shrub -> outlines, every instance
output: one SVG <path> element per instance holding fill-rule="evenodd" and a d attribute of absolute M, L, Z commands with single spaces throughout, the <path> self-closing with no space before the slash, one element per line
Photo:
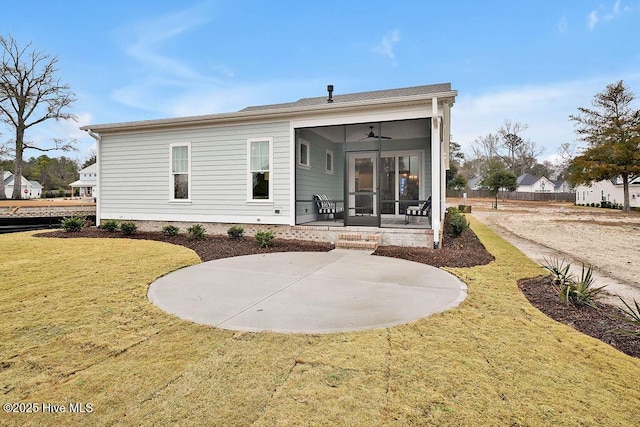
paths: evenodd
<path fill-rule="evenodd" d="M 569 272 L 571 265 L 570 263 L 566 263 L 564 259 L 552 258 L 550 261 L 544 258 L 545 262 L 543 268 L 547 269 L 550 273 L 551 282 L 554 287 L 560 287 L 573 280 L 573 275 Z"/>
<path fill-rule="evenodd" d="M 469 223 L 466 218 L 465 215 L 461 214 L 459 210 L 455 208 L 449 208 L 447 212 L 449 216 L 449 225 L 451 233 L 454 237 L 460 236 L 463 232 L 469 228 Z"/>
<path fill-rule="evenodd" d="M 206 230 L 205 229 L 201 224 L 195 224 L 186 229 L 188 233 L 190 238 L 198 240 L 204 238 Z"/>
<path fill-rule="evenodd" d="M 175 236 L 179 234 L 179 228 L 175 226 L 171 225 L 167 225 L 162 228 L 162 234 L 166 236 Z"/>
<path fill-rule="evenodd" d="M 272 245 L 272 242 L 274 238 L 275 237 L 273 232 L 269 230 L 267 231 L 260 231 L 256 232 L 255 237 L 257 242 L 260 247 L 265 248 Z"/>
<path fill-rule="evenodd" d="M 232 239 L 237 239 L 243 237 L 244 233 L 244 229 L 243 227 L 238 225 L 233 225 L 235 226 L 230 227 L 227 232 L 228 236 Z"/>
<path fill-rule="evenodd" d="M 131 235 L 135 233 L 137 231 L 137 227 L 135 223 L 128 221 L 120 224 L 120 229 L 124 235 Z"/>
<path fill-rule="evenodd" d="M 102 224 L 98 227 L 101 229 L 110 232 L 115 232 L 118 228 L 118 222 L 114 220 L 106 220 L 102 222 Z"/>
<path fill-rule="evenodd" d="M 70 217 L 66 217 L 61 221 L 61 225 L 65 232 L 78 232 L 82 230 L 85 226 L 86 218 L 79 216 L 74 216 Z"/>
<path fill-rule="evenodd" d="M 542 266 L 550 272 L 550 276 L 552 283 L 558 294 L 560 301 L 577 306 L 586 305 L 597 309 L 596 301 L 604 287 L 594 287 L 595 281 L 592 274 L 593 270 L 591 265 L 582 264 L 581 276 L 577 279 L 569 271 L 572 264 L 557 259 L 549 261 L 545 259 L 546 265 Z"/>
<path fill-rule="evenodd" d="M 632 336 L 636 336 L 640 337 L 640 305 L 635 299 L 633 300 L 634 306 L 633 307 L 621 298 L 619 297 L 622 302 L 627 307 L 621 310 L 629 317 L 619 317 L 618 319 L 622 320 L 632 325 L 636 325 L 636 330 L 618 329 L 614 330 L 615 333 L 622 335 Z"/>

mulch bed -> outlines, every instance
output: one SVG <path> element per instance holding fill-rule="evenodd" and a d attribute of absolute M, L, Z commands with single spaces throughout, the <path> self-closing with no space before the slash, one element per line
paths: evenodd
<path fill-rule="evenodd" d="M 456 238 L 445 232 L 441 249 L 390 246 L 381 246 L 373 253 L 376 255 L 394 257 L 427 264 L 437 267 L 471 267 L 479 265 L 485 265 L 493 261 L 494 257 L 489 253 L 474 233 L 469 228 Z"/>
<path fill-rule="evenodd" d="M 610 345 L 631 356 L 640 358 L 640 336 L 631 336 L 621 335 L 614 332 L 621 329 L 640 333 L 640 329 L 618 318 L 627 317 L 619 308 L 607 304 L 599 303 L 597 309 L 586 306 L 574 306 L 560 302 L 557 292 L 553 287 L 548 276 L 540 276 L 535 278 L 523 279 L 518 282 L 519 287 L 530 303 L 551 318 Z"/>
<path fill-rule="evenodd" d="M 640 358 L 640 337 L 624 336 L 614 333 L 613 330 L 622 329 L 633 330 L 634 326 L 616 318 L 625 315 L 616 307 L 600 304 L 598 310 L 588 307 L 574 307 L 560 302 L 547 277 L 539 277 L 520 280 L 518 285 L 531 304 L 556 321 L 572 326 L 577 330 L 607 343 L 629 355 Z M 226 236 L 215 236 L 207 235 L 204 239 L 194 240 L 185 235 L 165 236 L 158 232 L 139 232 L 126 237 L 120 232 L 111 233 L 91 227 L 78 232 L 68 233 L 61 230 L 37 234 L 42 237 L 75 238 L 75 237 L 126 238 L 162 241 L 187 247 L 195 251 L 203 262 L 228 257 L 265 253 L 296 251 L 328 251 L 334 248 L 333 244 L 296 240 L 274 239 L 272 247 L 260 248 L 253 238 L 231 239 Z M 467 230 L 457 237 L 451 237 L 446 226 L 442 249 L 381 246 L 373 254 L 410 260 L 438 267 L 469 267 L 488 264 L 494 259 L 471 230 Z"/>
<path fill-rule="evenodd" d="M 101 238 L 125 238 L 160 241 L 183 246 L 194 250 L 203 262 L 230 257 L 265 253 L 284 252 L 324 252 L 334 249 L 334 244 L 296 240 L 274 239 L 273 245 L 263 249 L 251 238 L 231 239 L 227 236 L 217 235 L 207 235 L 202 239 L 193 239 L 184 234 L 180 234 L 176 236 L 166 236 L 159 232 L 139 232 L 126 236 L 119 232 L 107 232 L 91 226 L 78 232 L 66 232 L 62 230 L 37 234 L 40 237 L 74 238 L 78 237 Z"/>

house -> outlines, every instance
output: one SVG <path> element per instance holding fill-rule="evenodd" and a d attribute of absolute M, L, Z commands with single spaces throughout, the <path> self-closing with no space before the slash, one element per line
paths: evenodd
<path fill-rule="evenodd" d="M 468 189 L 473 190 L 479 190 L 483 189 L 482 185 L 480 184 L 482 180 L 482 177 L 473 177 L 475 178 L 471 178 L 467 181 L 467 185 Z"/>
<path fill-rule="evenodd" d="M 603 201 L 613 204 L 618 204 L 622 205 L 624 202 L 624 196 L 623 183 L 621 177 L 609 180 L 595 181 L 588 185 L 579 185 L 575 187 L 576 201 L 576 205 L 600 205 Z M 640 176 L 629 181 L 629 201 L 631 207 L 640 207 Z"/>
<path fill-rule="evenodd" d="M 91 197 L 95 194 L 97 185 L 97 166 L 95 162 L 79 171 L 79 180 L 75 181 L 70 184 L 72 191 L 72 198 L 76 188 L 78 188 L 80 198 L 81 197 Z"/>
<path fill-rule="evenodd" d="M 41 198 L 43 188 L 38 181 L 31 181 L 27 180 L 23 175 L 21 178 L 22 199 Z M 4 171 L 3 178 L 6 198 L 11 198 L 13 194 L 14 184 L 15 180 L 15 176 L 9 171 Z"/>
<path fill-rule="evenodd" d="M 550 180 L 544 176 L 539 178 L 529 173 L 524 173 L 517 178 L 517 186 L 516 191 L 521 192 L 554 192 L 555 184 Z"/>
<path fill-rule="evenodd" d="M 278 237 L 334 240 L 345 233 L 379 232 L 382 244 L 439 245 L 445 206 L 445 172 L 449 164 L 450 112 L 457 93 L 449 83 L 340 95 L 334 95 L 332 84 L 327 87 L 327 95 L 280 104 L 249 107 L 237 112 L 201 116 L 82 126 L 97 142 L 97 220 L 122 219 L 137 221 L 139 226 L 157 230 L 166 223 L 203 223 L 211 230 L 224 232 L 232 224 L 243 224 L 248 232 L 270 227 Z M 404 226 L 406 208 L 423 203 L 430 195 L 432 205 L 431 218 L 413 218 Z"/>
<path fill-rule="evenodd" d="M 554 186 L 554 192 L 559 193 L 568 193 L 573 191 L 573 189 L 571 185 L 568 180 L 563 179 L 559 179 L 561 180 L 553 180 Z"/>

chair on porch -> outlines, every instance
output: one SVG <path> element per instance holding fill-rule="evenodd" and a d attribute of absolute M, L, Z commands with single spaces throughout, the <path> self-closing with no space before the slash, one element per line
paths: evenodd
<path fill-rule="evenodd" d="M 425 202 L 421 203 L 417 206 L 410 206 L 406 208 L 405 215 L 405 226 L 409 221 L 410 216 L 422 217 L 426 217 L 425 216 L 429 218 L 429 222 L 431 222 L 431 210 L 432 206 L 431 199 L 430 195 Z"/>
<path fill-rule="evenodd" d="M 337 203 L 329 198 L 326 194 L 314 194 L 313 198 L 316 204 L 318 210 L 318 214 L 322 214 L 333 215 L 334 221 L 337 221 L 337 214 L 344 212 L 342 207 L 337 207 Z"/>

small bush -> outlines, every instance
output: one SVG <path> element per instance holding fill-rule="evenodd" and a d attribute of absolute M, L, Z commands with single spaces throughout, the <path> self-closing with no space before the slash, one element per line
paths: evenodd
<path fill-rule="evenodd" d="M 612 331 L 620 335 L 635 336 L 640 337 L 640 304 L 634 299 L 633 301 L 634 307 L 633 307 L 621 298 L 619 297 L 621 301 L 622 301 L 626 308 L 621 310 L 629 317 L 619 317 L 619 319 L 624 321 L 632 325 L 636 326 L 636 330 L 618 329 Z"/>
<path fill-rule="evenodd" d="M 130 235 L 134 234 L 137 230 L 137 227 L 135 223 L 128 221 L 129 222 L 124 222 L 120 224 L 120 229 L 122 233 L 126 235 Z"/>
<path fill-rule="evenodd" d="M 188 232 L 190 238 L 198 240 L 204 238 L 206 230 L 205 229 L 201 224 L 195 224 L 187 228 L 187 234 Z"/>
<path fill-rule="evenodd" d="M 104 220 L 99 227 L 101 229 L 109 232 L 113 232 L 117 231 L 118 227 L 118 222 L 114 220 Z"/>
<path fill-rule="evenodd" d="M 162 234 L 166 236 L 175 236 L 179 234 L 179 228 L 175 226 L 171 225 L 167 225 L 162 228 Z"/>
<path fill-rule="evenodd" d="M 260 247 L 264 248 L 268 247 L 272 245 L 272 242 L 275 236 L 273 232 L 269 230 L 267 231 L 260 231 L 256 232 L 255 237 L 257 242 Z"/>
<path fill-rule="evenodd" d="M 454 208 L 450 208 L 447 210 L 449 217 L 449 225 L 451 233 L 454 237 L 460 236 L 463 232 L 469 228 L 469 223 L 466 218 L 458 209 Z"/>
<path fill-rule="evenodd" d="M 238 225 L 233 225 L 235 226 L 230 227 L 227 232 L 228 236 L 232 239 L 238 239 L 244 236 L 244 229 L 243 227 Z"/>
<path fill-rule="evenodd" d="M 84 227 L 86 222 L 86 218 L 79 216 L 74 216 L 72 217 L 66 217 L 61 221 L 61 225 L 65 232 L 77 232 L 81 231 Z"/>

